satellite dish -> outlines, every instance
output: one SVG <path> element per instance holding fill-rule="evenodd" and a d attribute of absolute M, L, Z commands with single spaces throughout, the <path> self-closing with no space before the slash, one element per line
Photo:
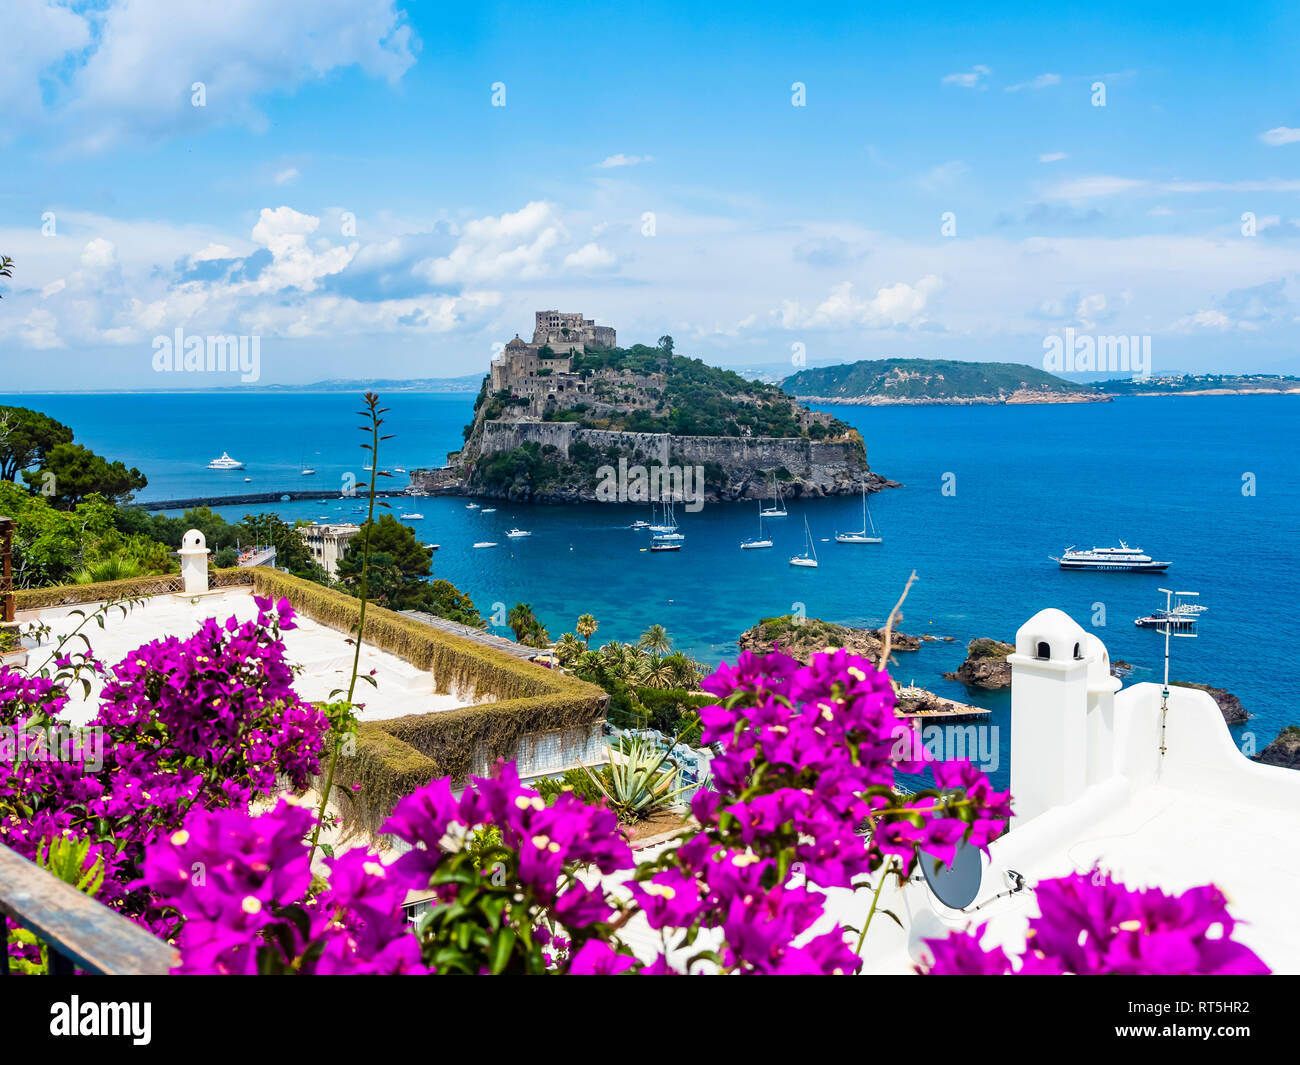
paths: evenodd
<path fill-rule="evenodd" d="M 958 844 L 951 864 L 941 865 L 939 859 L 923 850 L 918 852 L 922 872 L 930 889 L 940 902 L 952 909 L 963 909 L 976 899 L 982 879 L 982 863 L 979 849 L 964 841 Z"/>

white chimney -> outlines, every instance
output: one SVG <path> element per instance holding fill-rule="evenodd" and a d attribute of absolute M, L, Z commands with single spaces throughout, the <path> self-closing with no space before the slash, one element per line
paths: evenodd
<path fill-rule="evenodd" d="M 1065 613 L 1055 608 L 1038 612 L 1016 634 L 1016 652 L 1007 658 L 1012 667 L 1011 782 L 1014 815 L 1012 828 L 1058 805 L 1069 803 L 1081 796 L 1088 783 L 1089 741 L 1089 635 Z"/>
<path fill-rule="evenodd" d="M 189 594 L 199 594 L 209 591 L 208 564 L 208 551 L 203 533 L 196 529 L 191 529 L 183 535 L 181 547 L 177 554 L 180 558 L 184 593 Z"/>

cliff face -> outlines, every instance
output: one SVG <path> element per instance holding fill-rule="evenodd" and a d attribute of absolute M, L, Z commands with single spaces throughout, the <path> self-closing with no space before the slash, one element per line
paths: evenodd
<path fill-rule="evenodd" d="M 705 468 L 705 501 L 770 498 L 774 472 L 780 478 L 782 494 L 791 499 L 877 491 L 900 485 L 870 471 L 861 437 L 821 441 L 799 437 L 712 437 L 583 429 L 574 423 L 487 420 L 477 423 L 456 463 L 455 471 L 415 470 L 410 473 L 413 493 L 456 492 L 534 502 L 597 502 L 600 479 L 595 472 L 602 466 L 618 467 L 620 458 L 648 467 Z M 513 477 L 491 469 L 493 457 L 535 444 L 539 458 L 550 465 L 538 475 L 529 470 Z"/>
<path fill-rule="evenodd" d="M 812 618 L 795 620 L 789 614 L 781 617 L 766 619 L 740 635 L 737 642 L 740 650 L 763 654 L 771 653 L 776 646 L 783 652 L 805 664 L 809 662 L 812 656 L 829 648 L 841 648 L 876 662 L 882 649 L 883 630 L 854 629 Z M 919 650 L 921 638 L 894 631 L 891 636 L 891 659 L 894 652 Z"/>

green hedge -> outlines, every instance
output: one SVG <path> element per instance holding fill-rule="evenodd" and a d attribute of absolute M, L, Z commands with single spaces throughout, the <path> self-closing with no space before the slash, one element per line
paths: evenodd
<path fill-rule="evenodd" d="M 60 606 L 102 602 L 110 599 L 137 598 L 181 592 L 183 588 L 181 574 L 161 574 L 107 582 L 52 586 L 15 590 L 16 611 L 34 610 Z M 210 571 L 210 581 L 213 588 L 254 583 L 253 569 L 235 568 Z"/>
<path fill-rule="evenodd" d="M 523 661 L 496 649 L 448 633 L 389 610 L 371 605 L 367 611 L 364 641 L 431 672 L 437 692 L 472 688 L 476 697 L 491 696 L 501 701 L 365 723 L 358 728 L 355 757 L 341 758 L 335 784 L 349 797 L 342 800 L 343 827 L 376 833 L 395 803 L 403 796 L 431 780 L 445 775 L 462 782 L 470 770 L 475 749 L 483 745 L 490 759 L 513 757 L 521 739 L 527 734 L 568 730 L 599 724 L 604 718 L 609 697 L 599 688 L 571 676 Z M 256 594 L 287 599 L 299 613 L 334 628 L 354 633 L 359 619 L 360 603 L 356 598 L 277 571 L 259 567 L 253 570 Z"/>

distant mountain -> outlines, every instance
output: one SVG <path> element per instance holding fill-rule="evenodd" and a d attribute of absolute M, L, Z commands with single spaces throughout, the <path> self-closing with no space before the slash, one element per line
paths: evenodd
<path fill-rule="evenodd" d="M 803 370 L 784 379 L 782 388 L 800 399 L 857 404 L 974 404 L 1108 401 L 1110 397 L 1089 386 L 1065 380 L 1037 368 L 1022 364 L 911 358 L 893 358 Z"/>
<path fill-rule="evenodd" d="M 477 393 L 484 376 L 480 373 L 451 378 L 399 379 L 331 379 L 305 384 L 259 386 L 266 391 L 354 391 L 377 390 L 389 392 L 400 391 L 412 391 L 458 393 Z"/>
<path fill-rule="evenodd" d="M 1166 394 L 1199 395 L 1300 393 L 1300 377 L 1271 374 L 1164 374 L 1147 378 L 1124 378 L 1107 380 L 1096 386 L 1112 395 L 1155 395 Z"/>

